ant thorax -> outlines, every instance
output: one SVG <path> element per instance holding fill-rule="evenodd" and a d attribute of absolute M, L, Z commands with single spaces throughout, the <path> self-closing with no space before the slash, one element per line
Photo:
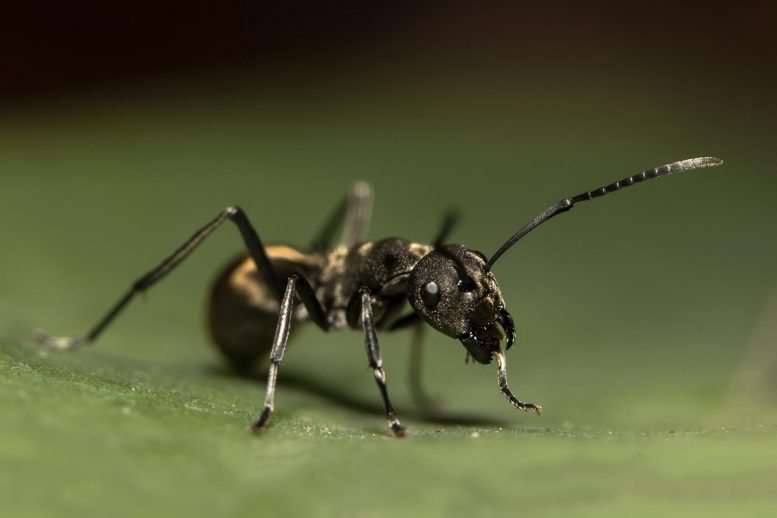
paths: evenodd
<path fill-rule="evenodd" d="M 375 295 L 375 316 L 377 321 L 383 317 L 388 306 L 397 306 L 399 298 L 404 303 L 408 276 L 419 260 L 432 251 L 433 246 L 416 243 L 398 238 L 388 238 L 381 240 L 362 243 L 350 248 L 339 246 L 328 255 L 326 265 L 321 275 L 321 281 L 317 290 L 317 295 L 326 308 L 333 328 L 338 329 L 347 326 L 346 311 L 350 300 L 361 286 L 366 286 L 372 290 Z"/>

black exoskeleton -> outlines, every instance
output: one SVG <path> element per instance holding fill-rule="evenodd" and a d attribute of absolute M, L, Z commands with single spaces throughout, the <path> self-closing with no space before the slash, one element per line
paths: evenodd
<path fill-rule="evenodd" d="M 245 370 L 269 352 L 270 363 L 265 402 L 260 416 L 251 429 L 256 432 L 264 430 L 273 409 L 277 377 L 294 320 L 309 320 L 325 331 L 347 327 L 362 330 L 368 359 L 383 400 L 389 425 L 396 436 L 405 435 L 389 399 L 376 331 L 390 331 L 410 327 L 420 331 L 423 321 L 447 336 L 460 340 L 470 358 L 485 365 L 496 359 L 499 389 L 518 410 L 540 412 L 540 406 L 518 400 L 507 386 L 505 356 L 499 344 L 504 340 L 508 350 L 515 340 L 515 327 L 491 268 L 499 257 L 513 244 L 542 223 L 579 203 L 643 181 L 681 171 L 720 165 L 723 161 L 709 156 L 676 162 L 643 172 L 605 186 L 557 202 L 516 232 L 489 258 L 460 244 L 444 244 L 456 218 L 449 215 L 431 246 L 396 238 L 365 242 L 373 195 L 368 185 L 360 182 L 326 222 L 307 253 L 284 245 L 264 246 L 242 209 L 229 206 L 156 267 L 133 283 L 128 291 L 83 338 L 57 338 L 39 332 L 36 338 L 40 344 L 57 349 L 76 349 L 94 341 L 137 293 L 145 291 L 166 275 L 227 219 L 239 227 L 247 252 L 229 263 L 216 279 L 210 294 L 208 315 L 210 332 L 216 344 L 236 369 Z M 342 239 L 334 246 L 330 246 L 338 227 L 343 226 Z M 414 386 L 419 388 L 417 361 L 410 375 Z M 414 347 L 414 360 L 420 352 L 420 343 Z"/>

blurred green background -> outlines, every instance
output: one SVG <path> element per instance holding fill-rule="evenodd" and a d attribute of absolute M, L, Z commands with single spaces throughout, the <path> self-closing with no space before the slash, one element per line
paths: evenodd
<path fill-rule="evenodd" d="M 190 5 L 174 2 L 108 6 L 88 2 L 69 8 L 9 8 L 0 107 L 0 409 L 0 501 L 7 516 L 171 515 L 444 516 L 526 512 L 532 515 L 766 515 L 777 510 L 777 428 L 777 219 L 775 47 L 769 28 L 775 14 L 767 1 L 740 5 L 653 3 L 636 11 L 596 3 L 580 7 L 470 6 L 464 3 L 397 4 L 390 12 L 357 4 L 277 6 L 206 2 Z M 465 364 L 461 345 L 429 329 L 424 367 L 427 390 L 439 401 L 440 415 L 431 416 L 414 406 L 407 386 L 408 334 L 380 335 L 392 399 L 411 436 L 401 441 L 389 436 L 358 332 L 324 333 L 304 326 L 285 355 L 271 429 L 259 440 L 246 432 L 265 395 L 263 380 L 231 377 L 208 340 L 203 323 L 205 293 L 216 270 L 241 247 L 234 228 L 221 229 L 164 282 L 136 301 L 94 347 L 72 355 L 43 352 L 26 343 L 34 327 L 65 335 L 83 333 L 133 281 L 229 203 L 242 205 L 266 241 L 303 245 L 354 181 L 369 180 L 377 194 L 370 236 L 431 240 L 447 207 L 458 206 L 464 216 L 452 238 L 490 255 L 513 231 L 556 200 L 667 162 L 702 155 L 723 157 L 725 166 L 670 177 L 584 205 L 540 228 L 503 257 L 494 270 L 519 330 L 519 344 L 508 353 L 510 385 L 521 398 L 544 405 L 542 417 L 517 413 L 497 391 L 492 367 Z"/>

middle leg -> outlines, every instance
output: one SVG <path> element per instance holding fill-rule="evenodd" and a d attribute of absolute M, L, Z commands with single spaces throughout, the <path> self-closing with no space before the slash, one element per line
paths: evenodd
<path fill-rule="evenodd" d="M 409 385 L 411 396 L 416 406 L 429 413 L 434 413 L 436 405 L 433 399 L 427 395 L 422 381 L 424 340 L 424 323 L 416 312 L 412 312 L 398 319 L 388 327 L 389 331 L 404 329 L 409 329 L 410 333 L 410 347 L 408 371 L 409 375 Z"/>
<path fill-rule="evenodd" d="M 306 308 L 312 321 L 320 328 L 325 331 L 329 331 L 330 325 L 325 312 L 321 304 L 315 296 L 312 286 L 301 274 L 295 272 L 289 276 L 284 294 L 281 303 L 278 321 L 270 357 L 271 362 L 267 382 L 267 390 L 264 404 L 261 415 L 253 425 L 251 429 L 255 434 L 264 430 L 274 407 L 274 398 L 278 373 L 289 337 L 291 321 L 293 317 L 294 299 L 295 293 Z"/>

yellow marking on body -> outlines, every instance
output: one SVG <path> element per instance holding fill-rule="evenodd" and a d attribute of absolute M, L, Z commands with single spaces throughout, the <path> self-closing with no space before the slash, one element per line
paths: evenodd
<path fill-rule="evenodd" d="M 229 277 L 229 283 L 234 291 L 241 294 L 248 299 L 248 303 L 253 306 L 269 312 L 278 313 L 279 305 L 273 292 L 269 289 L 251 257 L 247 256 L 233 270 Z M 284 245 L 272 245 L 265 248 L 267 255 L 271 261 L 287 261 L 311 267 L 320 267 L 324 260 L 321 256 L 305 254 L 291 247 Z M 294 310 L 297 316 L 306 314 L 303 306 Z"/>
<path fill-rule="evenodd" d="M 305 254 L 291 247 L 284 245 L 272 245 L 265 248 L 267 254 L 270 260 L 277 259 L 293 262 L 301 263 L 310 266 L 317 266 L 322 264 L 322 259 L 320 256 Z M 235 268 L 232 277 L 240 276 L 244 276 L 257 269 L 253 260 L 250 256 L 246 256 L 244 260 Z"/>
<path fill-rule="evenodd" d="M 266 253 L 271 259 L 274 258 L 297 262 L 311 262 L 311 256 L 303 253 L 295 249 L 285 245 L 274 245 L 266 247 Z"/>
<path fill-rule="evenodd" d="M 370 253 L 370 252 L 374 246 L 374 242 L 366 242 L 358 247 L 358 254 L 362 256 L 365 256 Z"/>
<path fill-rule="evenodd" d="M 268 311 L 278 311 L 279 305 L 259 275 L 254 263 L 250 257 L 246 257 L 233 271 L 229 279 L 229 283 L 235 291 L 242 294 L 248 298 L 250 305 L 264 309 Z"/>
<path fill-rule="evenodd" d="M 416 243 L 411 243 L 409 246 L 409 251 L 420 259 L 429 253 L 433 250 L 433 246 L 424 244 Z"/>

